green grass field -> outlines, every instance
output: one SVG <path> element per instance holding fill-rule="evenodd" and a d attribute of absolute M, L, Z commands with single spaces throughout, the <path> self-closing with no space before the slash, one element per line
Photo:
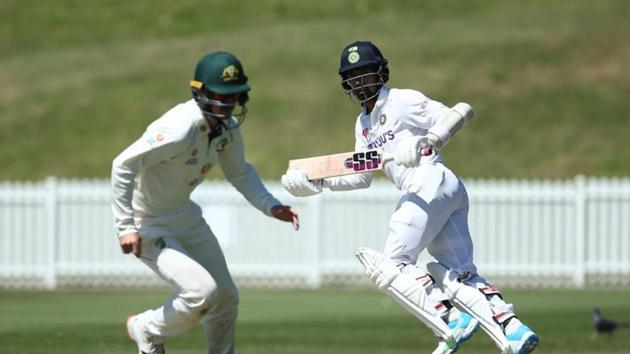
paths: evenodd
<path fill-rule="evenodd" d="M 235 1 L 161 0 L 147 1 L 3 0 L 0 4 L 0 149 L 0 179 L 39 179 L 49 175 L 65 177 L 109 177 L 112 158 L 141 134 L 147 124 L 173 105 L 191 97 L 187 84 L 197 60 L 209 50 L 230 50 L 242 58 L 252 86 L 250 112 L 243 128 L 248 157 L 266 179 L 278 179 L 290 158 L 352 150 L 354 122 L 358 109 L 341 91 L 337 71 L 340 50 L 356 39 L 370 39 L 379 45 L 390 61 L 392 87 L 414 87 L 447 104 L 468 101 L 476 108 L 476 119 L 450 143 L 444 154 L 451 168 L 463 177 L 572 177 L 576 175 L 630 175 L 630 152 L 625 126 L 630 108 L 630 20 L 630 2 L 624 0 L 510 1 L 437 0 L 417 1 L 344 0 L 318 1 L 259 0 Z M 222 178 L 220 172 L 212 170 L 210 178 Z"/>
<path fill-rule="evenodd" d="M 408 354 L 429 353 L 437 341 L 429 331 L 385 296 L 371 289 L 277 290 L 257 290 L 241 289 L 241 303 L 237 331 L 237 352 L 241 354 L 329 354 Z M 87 291 L 24 292 L 0 291 L 0 352 L 4 354 L 72 354 L 77 353 L 112 354 L 135 353 L 133 343 L 127 339 L 123 323 L 126 316 L 159 303 L 167 293 L 166 289 L 127 291 Z M 620 320 L 630 320 L 629 289 L 591 289 L 585 290 L 508 290 L 504 294 L 516 305 L 517 312 L 542 336 L 538 352 L 542 354 L 600 354 L 627 353 L 630 346 L 630 328 L 620 330 L 615 335 L 593 338 L 590 313 L 594 305 L 599 305 L 606 316 Z M 167 349 L 170 354 L 193 354 L 205 353 L 203 336 L 199 327 L 190 333 L 169 339 Z M 499 353 L 483 332 L 479 331 L 459 353 L 477 354 Z"/>

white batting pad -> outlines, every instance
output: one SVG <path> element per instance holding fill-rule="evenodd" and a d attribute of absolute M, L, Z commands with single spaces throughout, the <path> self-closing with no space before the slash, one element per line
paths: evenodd
<path fill-rule="evenodd" d="M 454 275 L 438 262 L 431 262 L 427 264 L 427 271 L 433 276 L 435 280 L 451 298 L 451 302 L 461 310 L 468 313 L 479 321 L 480 325 L 484 330 L 494 341 L 503 354 L 513 354 L 509 343 L 499 324 L 496 323 L 493 318 L 493 313 L 489 303 L 483 294 L 473 287 L 465 285 L 459 282 Z"/>
<path fill-rule="evenodd" d="M 432 330 L 436 336 L 440 337 L 448 343 L 454 344 L 452 332 L 441 318 L 436 315 L 434 305 L 430 302 L 423 286 L 411 276 L 407 274 L 401 273 L 395 263 L 390 259 L 378 252 L 367 248 L 358 248 L 355 252 L 355 256 L 361 263 L 364 267 L 369 278 L 374 284 L 385 292 L 408 311 Z"/>

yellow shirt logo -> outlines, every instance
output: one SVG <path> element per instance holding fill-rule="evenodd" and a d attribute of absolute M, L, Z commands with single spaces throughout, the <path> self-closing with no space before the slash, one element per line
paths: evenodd
<path fill-rule="evenodd" d="M 231 65 L 224 68 L 221 77 L 222 81 L 226 82 L 233 81 L 238 79 L 239 71 L 234 65 Z"/>

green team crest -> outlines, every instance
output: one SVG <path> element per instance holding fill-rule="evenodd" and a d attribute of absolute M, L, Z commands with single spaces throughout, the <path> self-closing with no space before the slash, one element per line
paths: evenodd
<path fill-rule="evenodd" d="M 224 68 L 221 76 L 221 80 L 224 82 L 228 82 L 238 80 L 239 72 L 238 68 L 234 65 L 230 65 Z"/>
<path fill-rule="evenodd" d="M 157 248 L 162 249 L 164 249 L 166 245 L 165 242 L 165 240 L 161 237 L 157 239 L 154 244 Z"/>

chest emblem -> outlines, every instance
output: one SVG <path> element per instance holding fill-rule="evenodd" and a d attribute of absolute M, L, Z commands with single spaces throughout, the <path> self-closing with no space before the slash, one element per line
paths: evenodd
<path fill-rule="evenodd" d="M 228 142 L 228 138 L 224 138 L 218 142 L 216 146 L 216 151 L 219 152 L 223 151 Z"/>
<path fill-rule="evenodd" d="M 193 156 L 193 157 L 197 155 L 198 154 L 198 150 L 197 148 L 193 148 L 191 152 L 191 156 Z"/>
<path fill-rule="evenodd" d="M 204 164 L 201 170 L 201 173 L 204 175 L 209 171 L 212 165 L 209 163 L 205 163 L 207 164 Z"/>
<path fill-rule="evenodd" d="M 362 135 L 363 137 L 367 137 L 369 133 L 369 129 L 367 128 L 366 128 L 362 130 Z"/>

